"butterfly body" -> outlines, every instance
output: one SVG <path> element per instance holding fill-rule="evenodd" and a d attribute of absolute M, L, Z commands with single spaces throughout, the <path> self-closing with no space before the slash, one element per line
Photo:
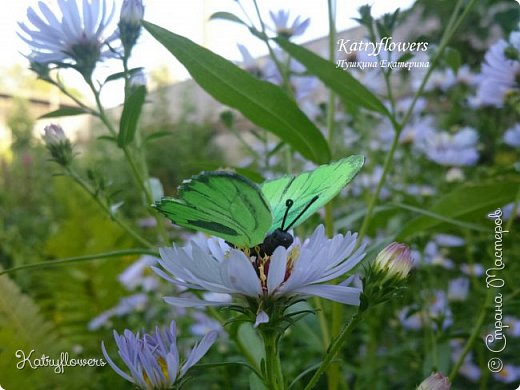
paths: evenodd
<path fill-rule="evenodd" d="M 281 228 L 277 228 L 277 229 L 265 237 L 264 241 L 259 246 L 255 247 L 253 253 L 257 253 L 258 257 L 271 256 L 277 247 L 282 246 L 287 249 L 293 243 L 294 239 L 292 235 L 286 231 L 282 230 Z"/>
<path fill-rule="evenodd" d="M 285 176 L 257 185 L 241 175 L 226 171 L 204 172 L 184 182 L 179 188 L 177 198 L 166 197 L 155 203 L 154 207 L 177 225 L 222 238 L 237 248 L 250 249 L 250 253 L 260 256 L 270 256 L 278 246 L 290 247 L 294 238 L 288 231 L 291 227 L 299 225 L 340 192 L 356 175 L 364 163 L 364 156 L 354 155 L 330 164 L 321 166 L 312 171 L 304 172 L 296 176 Z M 292 221 L 288 226 L 284 227 L 285 221 Z"/>

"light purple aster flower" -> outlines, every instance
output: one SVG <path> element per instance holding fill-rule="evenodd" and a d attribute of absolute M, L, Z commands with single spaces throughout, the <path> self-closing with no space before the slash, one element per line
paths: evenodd
<path fill-rule="evenodd" d="M 114 338 L 121 358 L 130 371 L 129 375 L 118 367 L 109 356 L 102 341 L 102 352 L 109 364 L 115 372 L 141 389 L 167 389 L 182 380 L 188 369 L 197 363 L 206 353 L 216 340 L 217 332 L 212 331 L 205 335 L 200 342 L 192 350 L 185 362 L 181 365 L 176 343 L 176 325 L 173 320 L 168 329 L 161 330 L 157 327 L 154 333 L 145 334 L 141 337 L 139 333 L 135 334 L 127 329 L 120 336 L 114 329 Z"/>
<path fill-rule="evenodd" d="M 106 36 L 105 31 L 114 13 L 114 6 L 108 9 L 106 0 L 83 0 L 81 8 L 76 0 L 57 0 L 61 16 L 55 14 L 44 1 L 38 1 L 39 12 L 30 6 L 27 11 L 28 23 L 19 23 L 21 30 L 18 34 L 31 48 L 33 52 L 28 56 L 31 62 L 48 64 L 52 63 L 57 64 L 70 63 L 83 74 L 90 75 L 99 60 L 112 56 L 112 52 L 107 48 L 103 51 L 103 46 L 116 39 L 117 35 Z"/>
<path fill-rule="evenodd" d="M 148 267 L 157 264 L 158 258 L 148 255 L 142 255 L 138 260 L 128 267 L 118 276 L 118 280 L 128 289 L 131 290 L 135 289 L 140 286 L 150 283 L 145 275 L 145 271 L 148 270 Z"/>
<path fill-rule="evenodd" d="M 431 160 L 441 165 L 454 166 L 470 166 L 475 165 L 478 160 L 479 156 L 477 149 L 478 135 L 474 129 L 466 126 L 453 135 L 443 131 L 439 132 L 432 132 L 427 136 L 423 137 L 421 141 L 418 145 L 419 149 Z"/>
<path fill-rule="evenodd" d="M 506 130 L 504 134 L 504 142 L 508 145 L 514 147 L 520 147 L 520 123 L 517 123 L 512 127 Z"/>
<path fill-rule="evenodd" d="M 148 295 L 141 293 L 136 294 L 121 298 L 118 304 L 112 308 L 103 312 L 94 318 L 89 322 L 87 326 L 89 330 L 95 330 L 100 328 L 105 325 L 107 325 L 112 317 L 121 317 L 130 313 L 144 310 L 148 302 Z"/>
<path fill-rule="evenodd" d="M 274 25 L 273 31 L 274 31 L 279 35 L 288 38 L 301 35 L 305 32 L 310 23 L 310 17 L 301 21 L 298 15 L 290 25 L 289 20 L 290 12 L 287 10 L 280 10 L 276 13 L 270 11 L 270 15 Z"/>
<path fill-rule="evenodd" d="M 340 234 L 331 239 L 326 238 L 324 226 L 320 225 L 314 232 L 311 237 L 301 244 L 299 239 L 295 238 L 293 244 L 287 249 L 282 246 L 278 247 L 271 256 L 267 256 L 258 259 L 228 245 L 222 239 L 212 238 L 198 242 L 193 241 L 184 247 L 160 248 L 161 259 L 160 264 L 164 270 L 153 267 L 156 273 L 175 285 L 200 290 L 255 298 L 260 307 L 262 302 L 294 297 L 317 296 L 345 304 L 359 305 L 361 289 L 347 286 L 349 280 L 336 285 L 324 283 L 342 276 L 363 260 L 365 244 L 355 250 L 357 234 L 348 233 L 344 236 Z M 225 306 L 227 302 L 203 300 L 185 297 L 166 297 L 165 302 L 181 307 L 202 306 Z M 259 311 L 258 316 L 264 315 Z"/>
<path fill-rule="evenodd" d="M 512 316 L 505 316 L 503 322 L 508 326 L 507 331 L 507 333 L 513 337 L 520 337 L 520 319 L 517 318 Z"/>
<path fill-rule="evenodd" d="M 491 46 L 485 56 L 485 61 L 481 68 L 481 72 L 478 78 L 477 100 L 480 105 L 489 105 L 497 107 L 502 107 L 507 96 L 511 92 L 519 90 L 519 84 L 518 79 L 520 75 L 520 61 L 511 59 L 506 57 L 505 52 L 509 45 L 505 40 L 500 40 Z"/>
<path fill-rule="evenodd" d="M 446 247 L 457 247 L 464 246 L 465 244 L 465 240 L 461 237 L 453 235 L 439 233 L 434 236 L 434 240 L 441 246 Z"/>
<path fill-rule="evenodd" d="M 515 366 L 511 364 L 505 364 L 501 371 L 493 374 L 494 378 L 501 382 L 506 383 L 511 383 L 520 380 L 520 368 L 519 366 Z"/>
<path fill-rule="evenodd" d="M 479 277 L 483 276 L 485 272 L 484 267 L 480 264 L 468 264 L 465 263 L 461 264 L 460 269 L 463 273 L 469 276 L 474 276 Z"/>
<path fill-rule="evenodd" d="M 469 293 L 470 281 L 467 277 L 460 277 L 455 279 L 454 279 L 449 282 L 448 291 L 448 301 L 465 301 Z"/>

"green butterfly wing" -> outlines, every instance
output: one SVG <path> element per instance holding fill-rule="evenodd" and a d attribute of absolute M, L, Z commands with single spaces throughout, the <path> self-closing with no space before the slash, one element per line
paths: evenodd
<path fill-rule="evenodd" d="M 262 242 L 268 230 L 272 224 L 272 216 L 270 208 L 259 187 L 255 184 L 242 176 L 230 172 L 217 171 L 202 173 L 186 181 L 179 187 L 178 198 L 166 197 L 155 203 L 154 207 L 177 225 L 219 237 L 239 247 L 252 247 Z"/>
<path fill-rule="evenodd" d="M 293 221 L 315 196 L 319 197 L 297 221 L 293 226 L 299 225 L 338 194 L 355 176 L 364 164 L 364 157 L 360 155 L 353 155 L 330 164 L 321 166 L 312 171 L 305 172 L 296 176 L 288 176 L 264 182 L 261 186 L 261 190 L 271 206 L 272 215 L 272 224 L 268 232 L 281 227 L 286 209 L 286 200 L 291 199 L 294 203 L 288 212 L 286 226 Z"/>

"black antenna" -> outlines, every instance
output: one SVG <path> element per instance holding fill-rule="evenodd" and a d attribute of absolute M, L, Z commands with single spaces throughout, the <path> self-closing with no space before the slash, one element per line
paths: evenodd
<path fill-rule="evenodd" d="M 285 232 L 284 227 L 288 213 L 290 209 L 294 203 L 293 200 L 289 199 L 286 202 L 286 210 L 283 219 L 281 227 L 281 230 Z"/>
<path fill-rule="evenodd" d="M 299 214 L 286 229 L 283 229 L 283 224 L 282 226 L 282 230 L 285 232 L 287 232 L 296 222 L 309 208 L 319 197 L 319 195 L 317 195 L 313 197 L 305 207 Z M 286 216 L 288 211 L 289 210 L 286 210 Z M 293 202 L 291 200 L 291 206 Z M 284 216 L 284 220 L 285 222 L 285 218 Z"/>

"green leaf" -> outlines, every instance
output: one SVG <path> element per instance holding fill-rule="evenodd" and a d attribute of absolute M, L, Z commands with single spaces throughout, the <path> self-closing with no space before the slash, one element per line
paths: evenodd
<path fill-rule="evenodd" d="M 111 75 L 106 78 L 103 84 L 105 84 L 108 82 L 116 80 L 124 77 L 125 76 L 125 72 L 118 72 Z M 133 74 L 138 72 L 144 69 L 143 67 L 137 67 L 128 70 L 129 75 L 133 75 Z"/>
<path fill-rule="evenodd" d="M 242 323 L 238 329 L 238 338 L 243 346 L 247 346 L 247 353 L 250 359 L 247 359 L 256 363 L 256 367 L 260 367 L 262 360 L 265 360 L 265 352 L 263 342 L 256 332 L 251 323 Z"/>
<path fill-rule="evenodd" d="M 71 116 L 83 114 L 87 113 L 89 112 L 84 109 L 79 107 L 68 107 L 64 108 L 61 108 L 57 110 L 47 113 L 39 117 L 38 119 L 51 118 L 67 116 Z"/>
<path fill-rule="evenodd" d="M 284 38 L 279 37 L 274 39 L 282 48 L 294 58 L 305 66 L 309 72 L 316 76 L 328 87 L 349 103 L 373 111 L 378 112 L 390 118 L 391 114 L 379 99 L 369 90 L 349 73 L 339 68 L 333 63 L 325 59 L 305 48 L 292 43 Z"/>
<path fill-rule="evenodd" d="M 118 146 L 123 147 L 129 144 L 133 141 L 137 127 L 137 123 L 145 100 L 146 92 L 146 86 L 138 86 L 129 96 L 125 101 L 120 121 L 120 128 L 118 136 Z"/>
<path fill-rule="evenodd" d="M 462 222 L 467 221 L 473 218 L 477 221 L 485 222 L 487 214 L 495 209 L 513 201 L 516 193 L 520 184 L 519 179 L 501 180 L 503 181 L 468 185 L 462 186 L 443 196 L 430 208 L 429 212 L 435 214 L 435 216 L 424 215 L 414 219 L 407 223 L 398 235 L 398 239 L 403 239 L 418 233 L 435 227 L 446 222 L 451 222 L 439 218 L 439 216 Z"/>
<path fill-rule="evenodd" d="M 209 20 L 216 20 L 218 19 L 230 21 L 241 24 L 245 26 L 247 26 L 247 24 L 241 19 L 235 15 L 229 12 L 215 12 L 210 16 Z"/>
<path fill-rule="evenodd" d="M 165 131 L 160 131 L 154 132 L 145 137 L 144 142 L 148 142 L 150 141 L 157 140 L 157 139 L 169 136 L 171 136 L 174 134 L 170 131 Z"/>
<path fill-rule="evenodd" d="M 224 104 L 236 109 L 255 124 L 275 134 L 290 145 L 308 159 L 317 163 L 324 163 L 330 160 L 330 152 L 327 142 L 319 130 L 298 107 L 296 103 L 283 91 L 279 87 L 267 82 L 258 79 L 222 57 L 196 44 L 188 39 L 170 32 L 158 26 L 147 22 L 143 22 L 144 27 L 178 59 L 187 69 L 198 84 L 217 100 Z"/>
<path fill-rule="evenodd" d="M 109 135 L 104 135 L 97 137 L 98 140 L 107 141 L 117 143 L 117 139 L 113 136 Z"/>

